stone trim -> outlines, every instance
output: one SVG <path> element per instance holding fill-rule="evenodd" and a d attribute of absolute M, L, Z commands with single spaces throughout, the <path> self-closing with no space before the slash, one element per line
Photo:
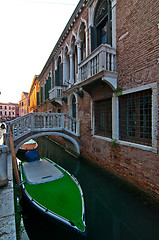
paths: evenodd
<path fill-rule="evenodd" d="M 144 145 L 138 144 L 131 142 L 124 141 L 119 139 L 119 106 L 118 97 L 117 97 L 113 95 L 112 100 L 112 138 L 117 140 L 117 144 L 118 142 L 121 146 L 122 145 L 139 149 L 156 153 L 158 152 L 157 148 L 158 144 L 157 138 L 158 134 L 157 126 L 158 120 L 158 107 L 157 100 L 158 102 L 157 87 L 157 83 L 153 83 L 145 85 L 139 87 L 126 90 L 122 92 L 122 95 L 133 93 L 140 91 L 146 90 L 148 89 L 152 89 L 152 147 Z M 100 136 L 94 135 L 93 136 L 93 137 L 110 142 L 112 141 L 112 139 Z M 92 124 L 92 134 L 94 134 L 94 124 Z M 92 111 L 92 122 L 94 122 L 94 118 L 93 113 Z"/>

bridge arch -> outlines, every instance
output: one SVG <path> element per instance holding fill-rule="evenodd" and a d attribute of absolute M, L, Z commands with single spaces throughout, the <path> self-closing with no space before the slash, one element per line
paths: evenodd
<path fill-rule="evenodd" d="M 80 148 L 78 143 L 75 139 L 68 135 L 63 133 L 57 132 L 41 132 L 39 133 L 34 134 L 36 133 L 34 133 L 28 137 L 19 142 L 17 146 L 15 148 L 15 153 L 17 153 L 19 148 L 26 142 L 30 140 L 31 138 L 35 138 L 43 136 L 52 135 L 59 136 L 63 138 L 64 138 L 65 141 L 67 141 L 67 143 L 71 143 L 74 147 L 74 148 L 70 150 L 72 150 L 77 154 L 79 155 L 80 153 Z"/>

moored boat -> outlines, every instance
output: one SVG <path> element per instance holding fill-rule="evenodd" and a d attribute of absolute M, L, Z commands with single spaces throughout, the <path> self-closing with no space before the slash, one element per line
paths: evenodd
<path fill-rule="evenodd" d="M 85 222 L 85 218 L 84 199 L 82 190 L 76 178 L 60 166 L 49 159 L 45 158 L 41 158 L 41 159 L 37 161 L 27 162 L 20 162 L 20 170 L 22 186 L 22 191 L 23 195 L 30 203 L 33 206 L 46 216 L 53 220 L 55 224 L 56 223 L 64 228 L 84 235 L 86 230 Z"/>
<path fill-rule="evenodd" d="M 20 151 L 24 151 L 24 152 L 32 150 L 35 150 L 38 146 L 37 142 L 35 140 L 31 139 L 30 140 L 24 143 L 19 149 Z"/>

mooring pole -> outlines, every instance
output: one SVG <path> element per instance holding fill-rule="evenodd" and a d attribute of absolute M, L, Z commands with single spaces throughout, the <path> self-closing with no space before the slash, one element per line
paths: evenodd
<path fill-rule="evenodd" d="M 12 134 L 11 130 L 10 129 L 9 133 L 10 147 L 12 155 L 12 160 L 14 172 L 15 177 L 17 185 L 19 186 L 20 184 L 20 178 L 18 169 L 16 157 L 14 145 Z M 20 189 L 19 187 L 19 192 L 21 193 Z"/>

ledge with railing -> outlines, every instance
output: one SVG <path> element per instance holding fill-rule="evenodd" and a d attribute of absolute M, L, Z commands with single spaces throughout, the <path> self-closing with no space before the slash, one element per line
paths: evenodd
<path fill-rule="evenodd" d="M 54 131 L 65 131 L 77 136 L 79 136 L 79 126 L 80 122 L 72 117 L 66 114 L 62 113 L 30 113 L 28 114 L 11 121 L 7 122 L 6 123 L 7 129 L 6 133 L 9 134 L 9 130 L 11 130 L 13 135 L 13 140 L 15 140 L 31 132 L 35 132 Z"/>
<path fill-rule="evenodd" d="M 112 77 L 116 76 L 116 50 L 109 45 L 105 44 L 102 44 L 96 49 L 86 58 L 79 64 L 79 76 L 78 83 L 87 80 L 87 79 L 92 77 L 97 74 L 105 71 L 107 75 L 108 73 L 109 77 L 111 72 L 112 73 Z"/>
<path fill-rule="evenodd" d="M 65 89 L 65 87 L 61 86 L 56 86 L 52 88 L 49 92 L 49 98 L 51 101 L 55 101 L 59 103 L 60 104 L 62 104 L 62 100 L 63 92 Z"/>

